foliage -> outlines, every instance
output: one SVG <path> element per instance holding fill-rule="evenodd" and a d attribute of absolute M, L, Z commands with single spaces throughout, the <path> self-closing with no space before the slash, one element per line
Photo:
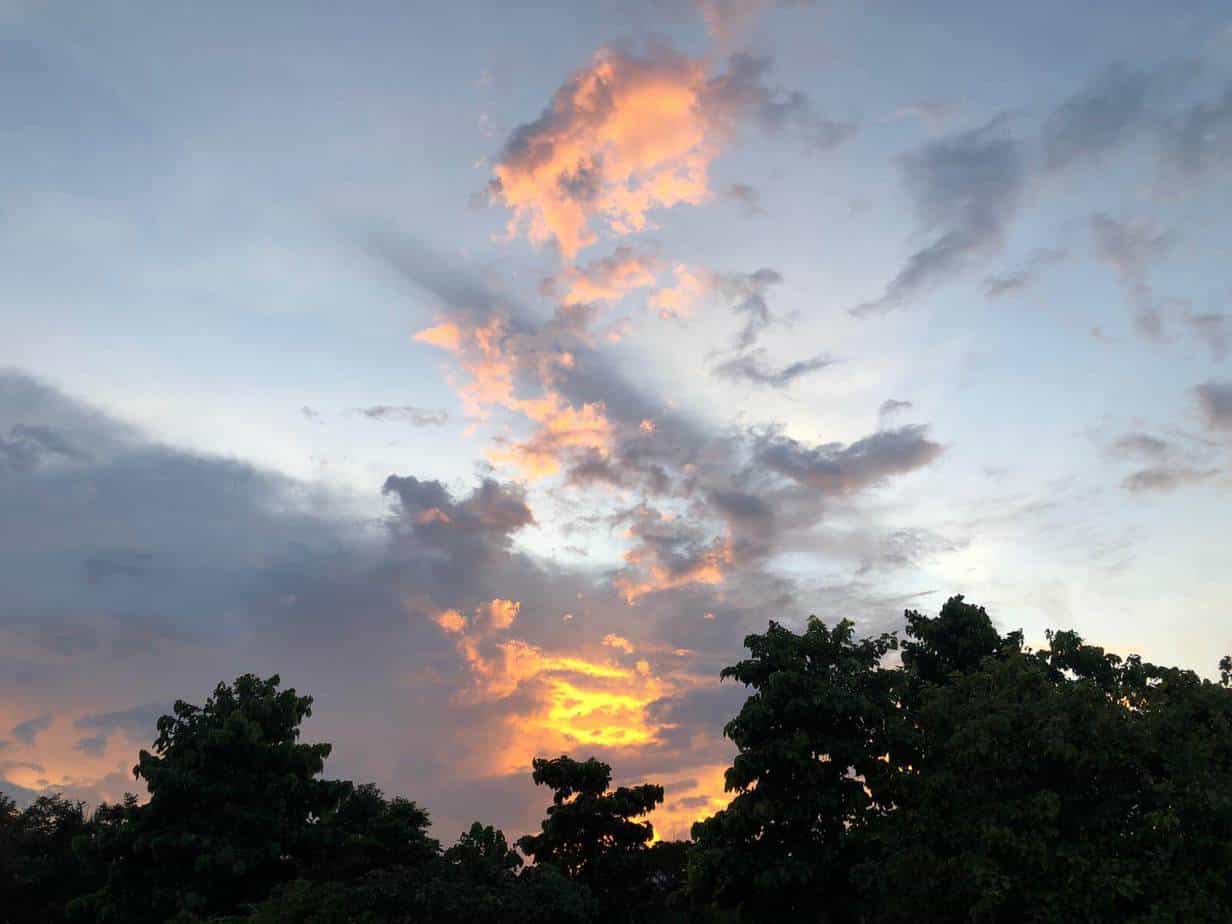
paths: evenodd
<path fill-rule="evenodd" d="M 78 916 L 100 920 L 161 921 L 179 912 L 202 916 L 234 912 L 265 897 L 275 884 L 291 879 L 322 844 L 318 820 L 336 811 L 351 784 L 318 780 L 331 745 L 299 743 L 299 725 L 311 712 L 311 697 L 299 697 L 293 689 L 278 690 L 280 679 L 243 675 L 233 685 L 219 684 L 201 708 L 179 700 L 170 715 L 159 718 L 153 753 L 142 750 L 133 774 L 146 782 L 150 801 L 129 811 L 112 846 L 107 885 L 75 908 Z"/>
<path fill-rule="evenodd" d="M 320 778 L 331 746 L 298 741 L 312 699 L 249 675 L 219 686 L 201 707 L 180 702 L 159 723 L 153 752 L 141 752 L 135 774 L 149 788 L 148 802 L 132 796 L 87 814 L 84 804 L 46 795 L 22 809 L 0 796 L 0 924 L 61 921 L 292 924 L 742 924 L 777 921 L 877 924 L 904 922 L 1220 922 L 1232 920 L 1232 656 L 1219 661 L 1219 681 L 1103 651 L 1072 632 L 1048 633 L 1046 648 L 1033 652 L 1018 631 L 1001 635 L 984 609 L 954 596 L 934 618 L 908 611 L 902 644 L 892 633 L 859 639 L 851 622 L 810 619 L 799 634 L 776 622 L 745 640 L 750 655 L 721 673 L 749 687 L 748 700 L 724 730 L 738 750 L 725 781 L 733 796 L 728 807 L 694 826 L 692 842 L 656 842 L 647 815 L 664 800 L 662 786 L 611 787 L 612 768 L 596 759 L 536 759 L 532 779 L 553 793 L 539 832 L 517 840 L 528 865 L 498 829 L 476 822 L 445 850 L 430 834 L 429 814 L 407 798 L 387 798 L 374 786 Z"/>

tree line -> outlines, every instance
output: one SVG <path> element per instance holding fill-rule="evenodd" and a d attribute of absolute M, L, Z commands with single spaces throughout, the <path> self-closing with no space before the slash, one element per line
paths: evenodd
<path fill-rule="evenodd" d="M 87 811 L 83 803 L 45 795 L 23 809 L 0 797 L 0 922 L 285 922 L 590 924 L 798 922 L 1226 922 L 1232 920 L 1232 658 L 1222 658 L 1219 681 L 1103 651 L 1072 632 L 1049 633 L 1044 649 L 1025 647 L 1021 631 L 1001 635 L 983 609 L 955 596 L 933 618 L 908 610 L 905 633 L 858 638 L 853 623 L 810 620 L 800 633 L 776 623 L 744 640 L 749 656 L 721 672 L 751 692 L 724 732 L 738 750 L 726 777 L 730 805 L 694 826 L 689 842 L 656 841 L 646 817 L 665 797 L 658 784 L 612 788 L 610 767 L 596 759 L 535 759 L 532 779 L 552 794 L 541 829 L 510 844 L 502 832 L 477 821 L 446 849 L 430 835 L 428 812 L 405 797 L 388 798 L 374 786 L 322 778 L 331 745 L 298 740 L 313 699 L 249 674 L 218 686 L 201 707 L 178 701 L 133 770 L 149 793 Z"/>

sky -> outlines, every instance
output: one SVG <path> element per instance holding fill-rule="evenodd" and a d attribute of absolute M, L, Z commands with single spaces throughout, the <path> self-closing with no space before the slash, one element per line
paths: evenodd
<path fill-rule="evenodd" d="M 159 714 L 245 672 L 273 675 L 316 700 L 303 737 L 335 744 L 326 771 L 418 800 L 448 842 L 477 818 L 515 835 L 534 829 L 548 799 L 529 780 L 533 756 L 596 756 L 613 764 L 617 781 L 664 784 L 656 832 L 673 837 L 726 803 L 721 776 L 733 753 L 721 732 L 747 693 L 718 675 L 769 622 L 852 619 L 862 634 L 901 629 L 906 608 L 932 613 L 953 593 L 986 606 L 1001 630 L 1075 629 L 1095 644 L 1210 674 L 1232 645 L 1232 364 L 1232 8 L 1224 1 L 1011 4 L 741 0 L 283 3 L 0 0 L 0 791 L 23 799 L 58 791 L 92 802 L 142 790 L 130 771 Z"/>

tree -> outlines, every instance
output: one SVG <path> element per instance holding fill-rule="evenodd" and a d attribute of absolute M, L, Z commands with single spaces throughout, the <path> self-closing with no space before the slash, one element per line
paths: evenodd
<path fill-rule="evenodd" d="M 112 852 L 106 887 L 79 905 L 78 912 L 101 920 L 162 921 L 180 912 L 202 916 L 234 912 L 265 897 L 276 884 L 292 878 L 320 845 L 319 820 L 336 810 L 351 784 L 318 779 L 331 745 L 299 743 L 300 725 L 311 713 L 311 697 L 301 697 L 292 689 L 280 690 L 278 675 L 265 680 L 245 674 L 232 685 L 219 684 L 201 708 L 179 700 L 171 714 L 159 718 L 153 753 L 142 750 L 133 775 L 146 781 L 150 798 L 145 805 L 129 807 Z"/>
<path fill-rule="evenodd" d="M 517 844 L 538 865 L 547 865 L 586 885 L 600 903 L 604 920 L 636 920 L 648 890 L 654 887 L 648 862 L 655 856 L 647 848 L 654 835 L 651 823 L 635 820 L 651 812 L 664 799 L 663 787 L 651 783 L 609 791 L 612 767 L 593 758 L 580 762 L 563 755 L 553 760 L 538 758 L 533 761 L 533 782 L 546 786 L 553 791 L 553 804 L 549 806 L 539 834 L 523 836 Z"/>
<path fill-rule="evenodd" d="M 741 910 L 753 920 L 812 919 L 840 921 L 854 918 L 854 890 L 848 873 L 861 856 L 857 833 L 868 814 L 888 809 L 879 793 L 895 764 L 885 758 L 898 739 L 891 731 L 899 673 L 880 668 L 883 657 L 898 646 L 892 635 L 856 641 L 852 622 L 844 620 L 831 629 L 812 617 L 801 635 L 771 621 L 766 633 L 745 638 L 751 657 L 723 670 L 722 678 L 735 678 L 753 690 L 738 715 L 723 730 L 739 749 L 725 780 L 727 790 L 736 794 L 727 808 L 693 827 L 694 847 L 689 862 L 689 888 L 698 899 Z"/>
<path fill-rule="evenodd" d="M 0 909 L 0 918 L 6 924 L 43 923 L 64 920 L 65 906 L 71 898 L 99 885 L 92 871 L 74 852 L 73 844 L 88 828 L 90 823 L 83 802 L 66 800 L 60 795 L 40 796 L 20 812 L 12 800 L 0 796 Z"/>

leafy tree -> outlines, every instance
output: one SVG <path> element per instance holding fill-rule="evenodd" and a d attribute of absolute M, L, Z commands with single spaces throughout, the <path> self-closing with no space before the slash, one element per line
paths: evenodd
<path fill-rule="evenodd" d="M 722 678 L 735 678 L 753 690 L 737 717 L 723 731 L 739 749 L 726 777 L 726 789 L 736 794 L 727 808 L 692 828 L 695 844 L 689 863 L 690 888 L 698 899 L 741 910 L 753 920 L 803 919 L 842 920 L 852 918 L 854 895 L 848 872 L 862 855 L 856 834 L 868 814 L 887 809 L 878 794 L 894 764 L 885 758 L 898 739 L 891 731 L 899 673 L 881 669 L 880 662 L 898 644 L 892 635 L 856 641 L 852 622 L 842 621 L 832 630 L 813 617 L 800 635 L 772 621 L 766 633 L 745 638 L 751 657 L 723 671 Z"/>
<path fill-rule="evenodd" d="M 580 762 L 566 756 L 553 759 L 536 758 L 533 762 L 533 779 L 537 785 L 545 785 L 553 791 L 553 804 L 549 806 L 539 834 L 523 836 L 517 844 L 538 865 L 554 866 L 566 876 L 585 884 L 598 900 L 605 920 L 623 920 L 644 908 L 647 891 L 655 888 L 651 865 L 662 856 L 647 849 L 654 833 L 650 822 L 634 820 L 651 812 L 664 799 L 663 787 L 651 783 L 609 791 L 612 767 L 593 758 Z"/>
<path fill-rule="evenodd" d="M 298 868 L 321 844 L 320 819 L 335 811 L 351 784 L 318 780 L 331 745 L 299 743 L 300 723 L 311 714 L 311 697 L 301 697 L 292 689 L 280 690 L 277 675 L 265 680 L 245 674 L 232 685 L 220 684 L 202 707 L 177 701 L 172 714 L 159 718 L 153 753 L 142 750 L 133 774 L 146 782 L 151 797 L 146 804 L 129 808 L 114 845 L 106 886 L 76 909 L 101 921 L 162 921 L 180 912 L 203 916 L 232 912 L 264 898 L 276 884 L 294 877 Z"/>
<path fill-rule="evenodd" d="M 0 796 L 0 909 L 0 920 L 13 924 L 21 922 L 50 922 L 63 920 L 65 906 L 73 897 L 98 886 L 98 880 L 91 876 L 91 869 L 74 854 L 73 842 L 88 829 L 89 822 L 84 803 L 67 800 L 60 795 L 41 796 L 23 810 L 18 811 L 13 801 Z"/>

